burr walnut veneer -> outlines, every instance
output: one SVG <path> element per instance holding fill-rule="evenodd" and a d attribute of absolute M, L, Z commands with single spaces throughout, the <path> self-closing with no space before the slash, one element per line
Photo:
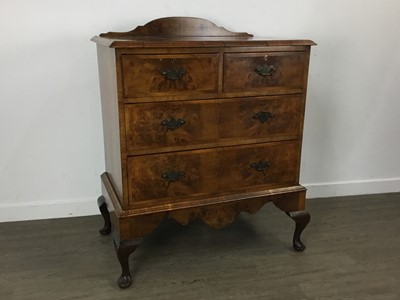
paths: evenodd
<path fill-rule="evenodd" d="M 101 234 L 112 233 L 122 272 L 117 284 L 123 289 L 131 284 L 128 258 L 140 243 L 141 238 L 151 233 L 165 217 L 172 218 L 182 224 L 188 224 L 191 220 L 200 219 L 212 227 L 219 228 L 231 223 L 241 211 L 256 213 L 266 202 L 272 202 L 291 217 L 296 224 L 293 240 L 294 250 L 301 251 L 305 248 L 299 237 L 311 218 L 305 210 L 305 188 L 299 185 L 300 156 L 310 48 L 314 43 L 308 40 L 277 40 L 257 39 L 246 33 L 231 32 L 206 20 L 195 18 L 174 17 L 158 19 L 124 34 L 111 32 L 92 38 L 97 45 L 104 131 L 106 171 L 101 177 L 103 194 L 98 201 L 105 223 Z"/>

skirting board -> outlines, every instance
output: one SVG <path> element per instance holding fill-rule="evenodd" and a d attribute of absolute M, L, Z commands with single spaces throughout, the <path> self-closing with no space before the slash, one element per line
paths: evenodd
<path fill-rule="evenodd" d="M 45 219 L 60 218 L 94 215 L 100 214 L 97 204 L 97 198 L 86 198 L 84 199 L 76 199 L 40 202 L 30 202 L 14 204 L 0 204 L 0 222 L 6 222 L 19 221 Z"/>
<path fill-rule="evenodd" d="M 303 184 L 307 189 L 306 199 L 315 198 L 337 197 L 342 196 L 361 195 L 368 194 L 393 193 L 400 192 L 400 178 L 389 178 L 387 179 L 361 180 L 353 181 L 339 182 L 319 183 L 315 183 Z"/>
<path fill-rule="evenodd" d="M 32 202 L 13 204 L 0 204 L 0 222 L 6 222 L 30 220 L 58 218 L 72 217 L 94 215 L 100 214 L 97 205 L 96 198 L 86 198 L 84 199 L 77 199 L 41 202 Z M 344 196 L 400 192 L 400 178 L 392 178 L 388 179 L 366 180 L 308 184 L 302 184 L 308 189 L 307 194 L 307 198 L 320 198 Z"/>

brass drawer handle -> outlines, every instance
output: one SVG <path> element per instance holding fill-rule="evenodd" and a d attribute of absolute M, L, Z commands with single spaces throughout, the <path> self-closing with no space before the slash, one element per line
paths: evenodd
<path fill-rule="evenodd" d="M 169 182 L 169 183 L 177 181 L 181 179 L 185 174 L 185 172 L 181 171 L 170 171 L 162 174 L 161 177 Z"/>
<path fill-rule="evenodd" d="M 269 120 L 270 119 L 275 117 L 275 114 L 271 113 L 273 112 L 263 111 L 259 111 L 253 115 L 253 119 L 255 119 L 259 120 L 262 124 Z"/>
<path fill-rule="evenodd" d="M 181 78 L 182 78 L 185 73 L 185 70 L 182 68 L 177 68 L 179 69 L 173 68 L 165 70 L 164 70 L 160 72 L 161 74 L 165 76 L 165 78 L 169 79 L 170 80 L 177 80 Z"/>
<path fill-rule="evenodd" d="M 185 124 L 185 120 L 181 119 L 176 119 L 173 117 L 169 118 L 171 119 L 164 119 L 161 123 L 162 126 L 165 127 L 165 131 L 171 130 L 172 131 L 180 127 L 184 124 Z"/>
<path fill-rule="evenodd" d="M 259 65 L 255 70 L 257 73 L 258 74 L 262 76 L 269 76 L 273 75 L 273 73 L 278 69 L 273 65 L 269 65 L 269 66 L 266 64 L 262 65 Z"/>
<path fill-rule="evenodd" d="M 271 163 L 269 161 L 265 160 L 261 160 L 255 163 L 251 163 L 250 166 L 252 168 L 259 172 L 263 172 L 265 175 L 264 170 L 271 166 Z"/>

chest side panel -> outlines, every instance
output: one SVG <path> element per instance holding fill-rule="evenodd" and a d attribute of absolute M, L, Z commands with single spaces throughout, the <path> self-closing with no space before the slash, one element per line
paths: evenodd
<path fill-rule="evenodd" d="M 123 197 L 123 182 L 121 158 L 120 125 L 118 101 L 117 76 L 115 56 L 115 50 L 99 45 L 97 47 L 100 87 L 102 111 L 103 131 L 104 138 L 105 160 L 106 170 L 117 194 L 122 203 Z"/>

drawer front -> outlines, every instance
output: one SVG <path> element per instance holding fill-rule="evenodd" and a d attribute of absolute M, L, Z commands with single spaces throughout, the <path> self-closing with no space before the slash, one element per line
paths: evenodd
<path fill-rule="evenodd" d="M 218 89 L 218 76 L 219 54 L 176 54 L 174 55 L 122 55 L 123 94 L 127 98 L 134 98 L 150 96 L 164 96 L 164 99 L 168 99 L 168 96 L 198 93 L 216 93 Z"/>
<path fill-rule="evenodd" d="M 125 105 L 126 143 L 128 150 L 134 150 L 138 149 L 172 147 L 191 145 L 196 145 L 213 141 L 218 140 L 218 105 L 216 101 L 186 101 L 182 102 L 167 102 L 161 103 L 131 104 Z"/>
<path fill-rule="evenodd" d="M 276 52 L 272 53 L 237 53 L 225 54 L 224 59 L 224 67 L 223 92 L 246 92 L 254 90 L 268 92 L 272 92 L 284 89 L 302 89 L 304 82 L 306 59 L 306 54 L 303 52 Z"/>
<path fill-rule="evenodd" d="M 252 98 L 175 102 L 165 102 L 161 105 L 157 103 L 137 104 L 129 104 L 125 106 L 126 139 L 127 149 L 130 150 L 171 147 L 194 146 L 211 146 L 209 144 L 222 143 L 231 141 L 237 143 L 245 143 L 247 139 L 264 139 L 274 135 L 299 134 L 300 130 L 302 110 L 302 99 L 300 95 L 275 97 L 277 96 Z"/>
<path fill-rule="evenodd" d="M 220 192 L 232 192 L 256 187 L 271 188 L 289 186 L 296 184 L 299 159 L 299 145 L 296 141 L 259 144 L 251 146 L 228 147 L 154 155 L 148 155 L 129 157 L 127 162 L 128 168 L 129 201 L 131 205 L 143 201 L 154 200 L 156 204 L 161 202 L 170 203 L 182 200 L 188 200 L 191 196 L 210 195 L 216 195 Z"/>
<path fill-rule="evenodd" d="M 255 139 L 267 138 L 268 136 L 279 135 L 295 135 L 300 133 L 302 118 L 302 95 L 292 95 L 290 96 L 275 96 L 251 98 L 245 98 L 223 102 L 220 107 L 220 115 L 219 122 L 221 125 L 219 128 L 219 138 L 223 139 L 230 138 L 235 138 L 236 140 L 248 138 Z"/>

